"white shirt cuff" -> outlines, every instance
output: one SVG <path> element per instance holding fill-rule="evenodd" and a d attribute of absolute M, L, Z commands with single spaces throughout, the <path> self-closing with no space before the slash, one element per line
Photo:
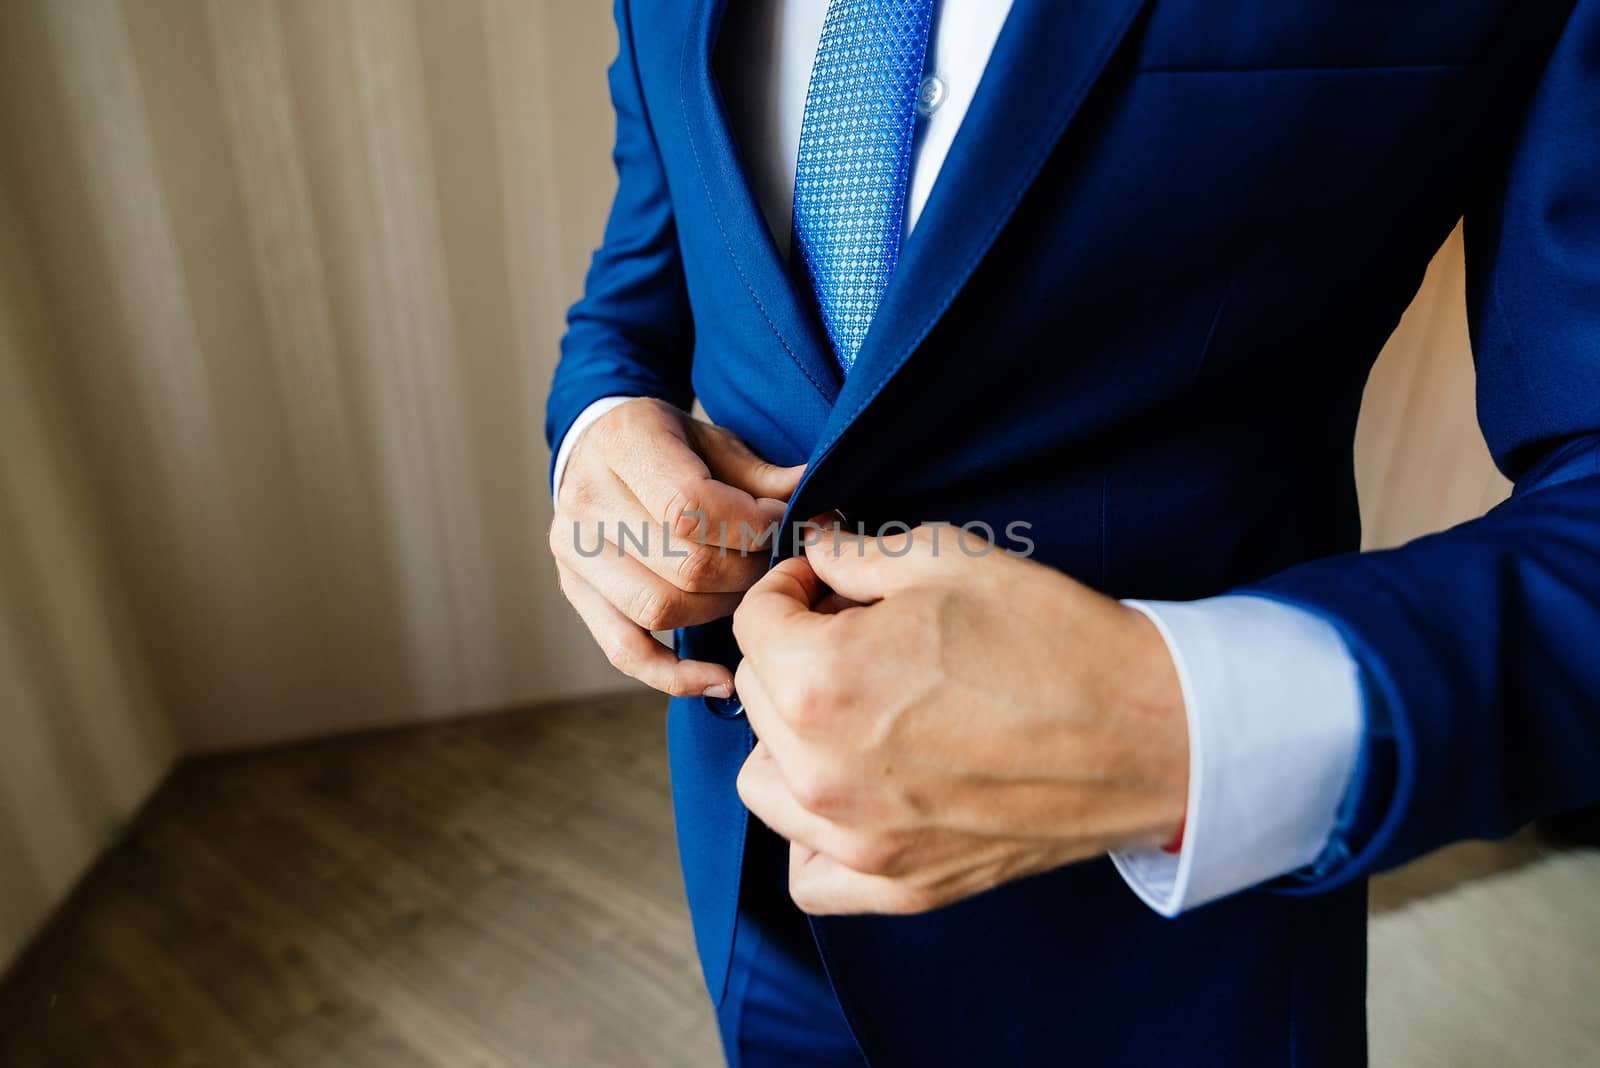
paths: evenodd
<path fill-rule="evenodd" d="M 636 398 L 632 396 L 610 396 L 595 401 L 582 410 L 570 427 L 559 444 L 552 470 L 552 483 L 551 490 L 553 498 L 558 495 L 566 467 L 570 459 L 571 452 L 585 431 L 597 420 L 622 403 Z"/>
<path fill-rule="evenodd" d="M 1337 810 L 1350 784 L 1362 738 L 1364 711 L 1358 668 L 1340 635 L 1330 624 L 1307 610 L 1250 595 L 1230 595 L 1192 602 L 1124 602 L 1153 620 L 1174 662 L 1185 702 L 1190 744 L 1188 806 L 1181 850 L 1175 855 L 1155 847 L 1115 853 L 1111 859 L 1132 890 L 1154 910 L 1169 917 L 1308 865 L 1321 854 L 1334 829 Z"/>

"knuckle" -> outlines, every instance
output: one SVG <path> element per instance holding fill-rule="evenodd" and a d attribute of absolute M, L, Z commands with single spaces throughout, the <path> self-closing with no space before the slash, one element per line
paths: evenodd
<path fill-rule="evenodd" d="M 689 697 L 698 696 L 701 691 L 693 685 L 686 673 L 680 670 L 672 673 L 666 684 L 666 691 L 670 696 L 679 697 Z"/>
<path fill-rule="evenodd" d="M 562 560 L 566 541 L 561 532 L 569 527 L 569 521 L 566 515 L 558 508 L 547 532 L 547 545 L 552 557 L 557 560 Z"/>
<path fill-rule="evenodd" d="M 575 605 L 572 587 L 574 580 L 573 574 L 564 567 L 557 567 L 557 583 L 559 591 L 569 603 Z"/>
<path fill-rule="evenodd" d="M 885 914 L 900 915 L 912 915 L 930 912 L 942 906 L 945 902 L 937 892 L 926 888 L 904 884 L 897 884 L 885 894 L 881 909 Z"/>
<path fill-rule="evenodd" d="M 791 900 L 803 913 L 814 914 L 821 910 L 822 904 L 810 882 L 803 876 L 791 871 L 788 889 Z"/>
<path fill-rule="evenodd" d="M 710 592 L 719 574 L 721 561 L 719 552 L 713 547 L 703 544 L 692 547 L 680 560 L 676 569 L 676 584 L 680 589 L 697 592 Z"/>
<path fill-rule="evenodd" d="M 798 774 L 791 784 L 791 791 L 797 803 L 811 814 L 825 817 L 838 814 L 848 805 L 851 790 L 844 781 L 830 774 L 815 772 Z"/>
<path fill-rule="evenodd" d="M 736 776 L 735 786 L 736 792 L 748 808 L 752 799 L 754 773 L 751 762 L 747 759 Z"/>
<path fill-rule="evenodd" d="M 847 696 L 836 677 L 812 672 L 797 682 L 788 698 L 779 709 L 780 717 L 793 729 L 802 733 L 826 727 L 847 703 Z"/>
<path fill-rule="evenodd" d="M 699 496 L 686 487 L 678 487 L 670 497 L 660 518 L 672 535 L 681 540 L 695 540 L 700 538 L 705 518 L 703 505 Z"/>
<path fill-rule="evenodd" d="M 731 625 L 735 641 L 741 651 L 745 653 L 746 661 L 752 654 L 752 636 L 749 631 L 750 619 L 748 601 L 742 599 L 735 609 L 731 618 Z"/>
<path fill-rule="evenodd" d="M 777 716 L 790 728 L 803 734 L 816 725 L 823 703 L 819 697 L 815 680 L 803 679 L 785 693 L 780 693 L 775 700 Z"/>
<path fill-rule="evenodd" d="M 570 471 L 558 493 L 558 506 L 561 512 L 569 517 L 586 513 L 596 505 L 599 495 L 599 485 L 583 471 Z"/>
<path fill-rule="evenodd" d="M 636 413 L 630 410 L 635 406 L 625 403 L 617 406 L 593 423 L 586 434 L 586 439 L 594 442 L 603 452 L 616 443 L 626 434 L 627 428 L 633 426 L 636 420 Z"/>
<path fill-rule="evenodd" d="M 619 671 L 632 677 L 637 663 L 635 655 L 625 642 L 613 639 L 599 639 L 598 644 L 610 664 Z"/>
<path fill-rule="evenodd" d="M 677 600 L 668 592 L 647 585 L 638 587 L 633 596 L 629 614 L 634 621 L 646 630 L 655 631 L 671 629 L 677 614 Z"/>
<path fill-rule="evenodd" d="M 734 671 L 733 684 L 736 692 L 743 694 L 753 694 L 757 691 L 753 681 L 753 671 L 748 657 L 741 659 Z"/>
<path fill-rule="evenodd" d="M 571 558 L 574 545 L 573 520 L 569 515 L 558 512 L 549 529 L 547 539 L 549 550 L 553 559 L 564 562 Z"/>
<path fill-rule="evenodd" d="M 857 837 L 842 848 L 839 859 L 849 868 L 865 874 L 891 876 L 897 874 L 904 851 L 884 836 L 868 834 Z"/>

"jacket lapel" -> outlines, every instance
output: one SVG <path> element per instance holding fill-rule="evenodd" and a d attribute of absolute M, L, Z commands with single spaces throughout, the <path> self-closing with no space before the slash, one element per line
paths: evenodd
<path fill-rule="evenodd" d="M 838 397 L 813 459 L 820 460 L 923 340 L 963 286 L 1023 196 L 1143 6 L 1146 0 L 1016 0 L 996 44 L 977 92 L 937 178 L 915 230 L 906 245 L 856 361 Z"/>
<path fill-rule="evenodd" d="M 691 27 L 683 52 L 680 82 L 688 135 L 709 203 L 735 271 L 787 354 L 831 405 L 837 396 L 842 378 L 808 303 L 803 301 L 775 243 L 752 191 L 713 69 L 713 55 L 727 0 L 705 0 L 694 4 Z"/>

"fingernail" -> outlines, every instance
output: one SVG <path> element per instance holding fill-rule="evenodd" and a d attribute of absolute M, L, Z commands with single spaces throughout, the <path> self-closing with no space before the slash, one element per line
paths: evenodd
<path fill-rule="evenodd" d="M 718 699 L 726 699 L 732 696 L 733 689 L 732 685 L 728 683 L 719 683 L 706 688 L 703 693 L 703 697 Z"/>

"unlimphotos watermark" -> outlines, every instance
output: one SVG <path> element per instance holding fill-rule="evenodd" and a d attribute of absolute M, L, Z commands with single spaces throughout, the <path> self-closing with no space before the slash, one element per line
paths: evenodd
<path fill-rule="evenodd" d="M 1036 543 L 1027 535 L 1034 525 L 1026 520 L 1006 522 L 1001 535 L 988 522 L 972 521 L 960 524 L 943 521 L 928 521 L 914 525 L 899 521 L 886 522 L 869 531 L 864 525 L 825 524 L 802 520 L 787 525 L 793 556 L 832 537 L 835 556 L 852 548 L 863 557 L 869 540 L 876 540 L 885 556 L 902 557 L 911 553 L 919 544 L 912 531 L 917 531 L 935 558 L 953 547 L 966 557 L 979 558 L 997 550 L 1014 556 L 1031 557 Z M 594 559 L 610 551 L 619 556 L 686 558 L 698 547 L 714 549 L 723 554 L 758 550 L 780 544 L 785 525 L 776 521 L 761 529 L 741 521 L 735 530 L 726 520 L 712 525 L 703 512 L 685 511 L 678 527 L 693 521 L 696 533 L 688 538 L 673 535 L 673 523 L 606 521 L 572 523 L 573 550 L 582 558 Z"/>

